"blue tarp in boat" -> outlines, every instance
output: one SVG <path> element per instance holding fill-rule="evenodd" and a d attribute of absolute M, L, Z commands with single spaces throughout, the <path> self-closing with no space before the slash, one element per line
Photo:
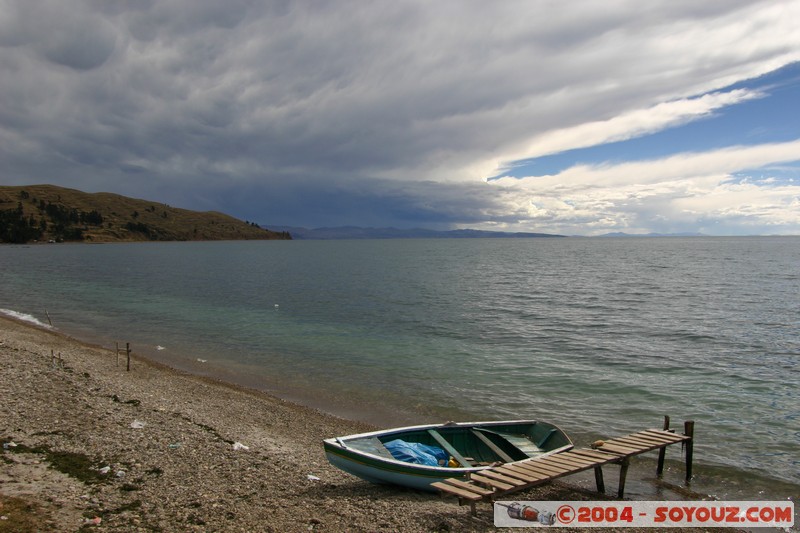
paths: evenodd
<path fill-rule="evenodd" d="M 449 455 L 441 448 L 414 442 L 407 442 L 400 439 L 396 439 L 384 444 L 395 459 L 409 463 L 426 465 L 431 466 L 440 466 L 448 464 Z"/>

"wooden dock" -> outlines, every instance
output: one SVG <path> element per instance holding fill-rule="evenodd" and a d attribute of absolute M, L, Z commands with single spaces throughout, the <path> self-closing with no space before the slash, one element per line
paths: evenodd
<path fill-rule="evenodd" d="M 615 463 L 620 466 L 618 497 L 623 498 L 626 477 L 630 459 L 634 456 L 655 450 L 659 451 L 657 474 L 662 475 L 666 448 L 675 444 L 682 444 L 685 448 L 687 482 L 691 477 L 694 422 L 685 421 L 683 434 L 674 433 L 669 428 L 669 417 L 665 417 L 664 429 L 648 429 L 623 436 L 596 442 L 589 448 L 574 448 L 568 451 L 537 458 L 504 464 L 474 473 L 467 480 L 451 479 L 431 484 L 444 496 L 456 496 L 462 505 L 469 504 L 472 514 L 476 514 L 476 503 L 482 501 L 492 502 L 507 495 L 547 483 L 553 480 L 593 468 L 598 492 L 605 493 L 602 466 Z"/>

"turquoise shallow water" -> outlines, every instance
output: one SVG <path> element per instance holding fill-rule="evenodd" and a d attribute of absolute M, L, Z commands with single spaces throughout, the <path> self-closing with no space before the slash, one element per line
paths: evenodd
<path fill-rule="evenodd" d="M 741 498 L 783 498 L 800 493 L 800 237 L 744 238 L 413 240 L 180 243 L 0 246 L 1 308 L 46 321 L 45 309 L 59 330 L 102 343 L 131 342 L 135 351 L 178 367 L 269 391 L 340 414 L 388 426 L 429 420 L 539 418 L 558 424 L 579 442 L 660 425 L 662 414 L 697 421 L 694 491 Z"/>

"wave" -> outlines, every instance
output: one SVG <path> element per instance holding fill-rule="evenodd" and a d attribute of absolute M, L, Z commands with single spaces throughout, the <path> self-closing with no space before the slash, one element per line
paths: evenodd
<path fill-rule="evenodd" d="M 0 309 L 0 313 L 22 321 L 28 322 L 40 327 L 48 329 L 55 329 L 50 325 L 42 322 L 32 315 L 15 311 L 8 309 Z"/>

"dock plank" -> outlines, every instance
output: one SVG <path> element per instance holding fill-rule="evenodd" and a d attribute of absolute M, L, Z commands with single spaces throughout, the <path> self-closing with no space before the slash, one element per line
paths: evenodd
<path fill-rule="evenodd" d="M 443 483 L 453 486 L 466 491 L 478 494 L 480 496 L 488 496 L 494 493 L 493 491 L 468 482 L 453 478 L 445 479 Z"/>
<path fill-rule="evenodd" d="M 430 484 L 431 486 L 443 492 L 447 492 L 460 498 L 476 502 L 482 500 L 483 496 L 474 492 L 465 490 L 443 482 L 435 482 Z"/>
<path fill-rule="evenodd" d="M 548 477 L 548 475 L 540 473 L 536 473 L 528 470 L 527 469 L 515 468 L 511 466 L 503 466 L 493 469 L 502 474 L 517 478 L 527 483 L 536 482 Z"/>
<path fill-rule="evenodd" d="M 674 433 L 666 432 L 662 430 L 654 429 L 649 429 L 642 432 L 647 434 L 657 436 L 665 440 L 669 440 L 676 443 L 682 441 L 691 439 L 691 437 L 684 435 Z"/>
<path fill-rule="evenodd" d="M 470 480 L 493 488 L 502 491 L 507 491 L 515 488 L 515 485 L 503 482 L 498 480 L 491 477 L 481 475 L 476 473 L 471 475 Z"/>
<path fill-rule="evenodd" d="M 628 443 L 632 445 L 638 446 L 659 447 L 663 446 L 666 442 L 653 439 L 655 440 L 650 440 L 645 438 L 633 436 L 627 436 L 623 438 L 616 438 L 612 440 L 615 442 L 619 442 Z"/>
<path fill-rule="evenodd" d="M 535 462 L 528 463 L 518 463 L 519 467 L 529 471 L 535 476 L 539 478 L 545 478 L 554 479 L 561 476 L 561 472 L 556 472 L 549 468 L 547 468 Z"/>
<path fill-rule="evenodd" d="M 573 450 L 573 453 L 588 457 L 597 459 L 599 461 L 611 462 L 616 461 L 620 459 L 618 455 L 600 451 L 598 450 L 586 449 L 582 448 Z"/>
<path fill-rule="evenodd" d="M 616 445 L 609 442 L 607 442 L 597 448 L 603 451 L 609 451 L 613 453 L 617 453 L 621 455 L 627 456 L 636 454 L 641 453 L 640 450 L 620 445 Z"/>
<path fill-rule="evenodd" d="M 481 475 L 492 478 L 502 482 L 510 484 L 516 486 L 520 486 L 525 484 L 525 482 L 521 480 L 504 475 L 492 469 L 488 469 L 480 472 L 480 476 Z"/>
<path fill-rule="evenodd" d="M 583 466 L 583 465 L 596 463 L 598 460 L 593 458 L 589 458 L 573 452 L 566 452 L 562 454 L 558 454 L 558 456 L 553 456 L 553 459 L 557 459 L 570 464 L 575 464 Z"/>

